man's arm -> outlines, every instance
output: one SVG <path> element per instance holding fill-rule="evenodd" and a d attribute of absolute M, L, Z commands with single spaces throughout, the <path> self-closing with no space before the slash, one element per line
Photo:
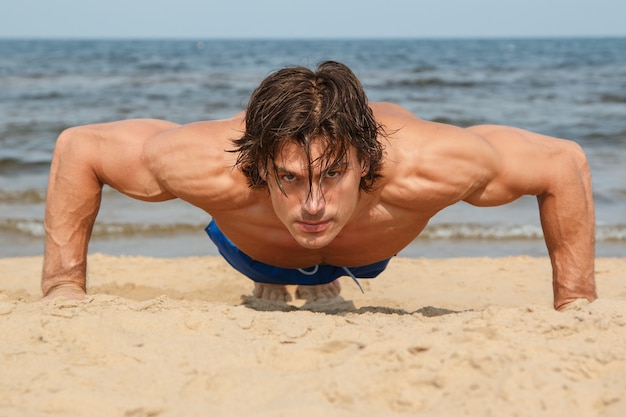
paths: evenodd
<path fill-rule="evenodd" d="M 143 153 L 144 144 L 151 137 L 173 126 L 169 122 L 138 120 L 71 128 L 62 133 L 57 141 L 52 161 L 46 201 L 46 210 L 44 223 L 46 235 L 42 281 L 42 292 L 45 297 L 65 296 L 69 298 L 84 298 L 86 287 L 86 261 L 88 244 L 96 217 L 100 206 L 102 185 L 107 184 L 133 197 L 154 200 L 172 198 L 159 189 L 157 182 L 144 162 Z"/>
<path fill-rule="evenodd" d="M 496 205 L 513 200 L 522 195 L 534 195 L 538 196 L 541 222 L 553 269 L 554 309 L 562 310 L 577 299 L 592 301 L 597 298 L 594 273 L 595 251 L 595 221 L 590 170 L 583 149 L 574 142 L 550 137 L 518 129 L 496 126 L 477 126 L 469 130 L 482 136 L 495 149 L 499 159 L 499 169 L 491 182 L 478 192 L 479 198 L 465 200 L 471 203 L 481 205 Z"/>
<path fill-rule="evenodd" d="M 578 299 L 585 299 L 591 302 L 597 298 L 594 272 L 595 254 L 595 221 L 590 170 L 585 155 L 579 146 L 572 142 L 564 145 L 559 164 L 554 164 L 554 172 L 548 189 L 538 196 L 541 222 L 553 269 L 554 308 L 561 311 Z"/>

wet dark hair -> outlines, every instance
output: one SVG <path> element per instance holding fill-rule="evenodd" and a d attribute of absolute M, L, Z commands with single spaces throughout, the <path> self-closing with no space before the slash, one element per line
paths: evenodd
<path fill-rule="evenodd" d="M 359 162 L 364 165 L 365 173 L 360 182 L 360 190 L 371 191 L 376 180 L 380 175 L 384 147 L 377 138 L 384 134 L 382 126 L 375 121 L 360 81 L 348 67 L 338 62 L 327 61 L 320 64 L 315 72 L 305 67 L 290 67 L 279 70 L 266 77 L 253 93 L 249 101 L 245 118 L 245 131 L 242 137 L 233 141 L 236 147 L 233 151 L 238 153 L 236 166 L 246 175 L 250 188 L 262 188 L 267 186 L 267 175 L 273 174 L 282 190 L 275 159 L 287 142 L 296 143 L 304 149 L 309 161 L 309 184 L 312 180 L 312 165 L 318 163 L 325 169 L 345 161 L 351 148 L 355 146 Z M 313 140 L 323 140 L 323 154 L 315 161 L 311 160 L 310 145 Z"/>

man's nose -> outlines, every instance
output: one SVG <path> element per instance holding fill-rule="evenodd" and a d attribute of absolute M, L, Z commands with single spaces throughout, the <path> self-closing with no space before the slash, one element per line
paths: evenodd
<path fill-rule="evenodd" d="M 308 213 L 314 215 L 318 213 L 323 210 L 325 206 L 325 202 L 323 194 L 321 188 L 317 186 L 313 186 L 308 194 L 305 199 L 303 206 L 304 210 Z"/>

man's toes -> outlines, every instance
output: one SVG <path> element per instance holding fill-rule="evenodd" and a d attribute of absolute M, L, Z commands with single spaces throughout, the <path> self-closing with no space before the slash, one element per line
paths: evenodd
<path fill-rule="evenodd" d="M 333 297 L 334 297 L 339 295 L 341 291 L 341 285 L 339 280 L 337 279 L 329 284 L 329 291 L 331 292 L 332 296 Z"/>
<path fill-rule="evenodd" d="M 311 288 L 307 286 L 303 286 L 299 285 L 296 290 L 296 296 L 298 299 L 302 299 L 314 301 L 315 299 L 315 295 L 313 291 L 311 291 Z"/>
<path fill-rule="evenodd" d="M 274 302 L 286 302 L 291 300 L 291 296 L 287 290 L 286 286 L 282 285 L 268 284 L 260 283 L 256 283 L 253 291 L 253 295 L 258 298 L 261 299 Z"/>
<path fill-rule="evenodd" d="M 296 291 L 296 295 L 298 298 L 303 299 L 310 301 L 314 301 L 334 298 L 340 293 L 341 287 L 339 282 L 340 281 L 336 280 L 330 283 L 312 286 L 298 286 Z"/>

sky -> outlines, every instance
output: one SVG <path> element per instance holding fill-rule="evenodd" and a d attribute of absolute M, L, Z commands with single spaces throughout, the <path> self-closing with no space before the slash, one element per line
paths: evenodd
<path fill-rule="evenodd" d="M 0 7 L 0 38 L 68 38 L 145 39 L 280 38 L 482 38 L 505 37 L 626 37 L 626 1 L 622 0 L 310 0 L 221 0 L 2 0 Z"/>

